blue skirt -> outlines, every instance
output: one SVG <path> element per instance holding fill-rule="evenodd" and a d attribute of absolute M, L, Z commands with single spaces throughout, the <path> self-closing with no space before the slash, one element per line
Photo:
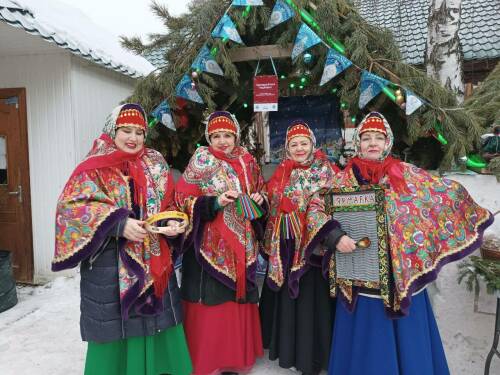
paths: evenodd
<path fill-rule="evenodd" d="M 442 343 L 427 292 L 424 291 L 412 297 L 409 316 L 393 320 L 387 318 L 381 299 L 359 296 L 354 313 L 349 313 L 341 302 L 337 299 L 336 315 L 328 375 L 448 375 L 449 371 Z"/>

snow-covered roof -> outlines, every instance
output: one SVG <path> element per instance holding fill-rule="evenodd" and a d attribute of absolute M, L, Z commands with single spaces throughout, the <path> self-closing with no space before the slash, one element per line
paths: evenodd
<path fill-rule="evenodd" d="M 406 62 L 413 64 L 420 64 L 424 62 L 427 33 L 427 21 L 429 9 L 429 0 L 355 0 L 354 2 L 363 17 L 371 24 L 387 28 L 392 31 Z M 499 20 L 500 10 L 500 0 L 462 0 L 461 24 L 459 34 L 461 45 L 465 60 L 495 59 L 500 57 L 500 24 Z"/>
<path fill-rule="evenodd" d="M 95 24 L 92 20 L 79 10 L 56 0 L 0 0 L 0 20 L 12 26 L 23 29 L 30 34 L 37 35 L 50 42 L 75 54 L 107 68 L 135 78 L 149 74 L 155 68 L 145 59 L 123 49 L 120 44 L 118 38 L 109 31 Z"/>

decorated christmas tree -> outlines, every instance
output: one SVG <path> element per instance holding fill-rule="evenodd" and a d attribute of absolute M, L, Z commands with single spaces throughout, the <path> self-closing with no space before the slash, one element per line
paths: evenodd
<path fill-rule="evenodd" d="M 168 111 L 169 119 L 152 118 L 149 142 L 163 153 L 174 166 L 182 170 L 197 145 L 204 143 L 204 126 L 202 122 L 208 112 L 217 109 L 224 109 L 235 113 L 242 127 L 244 138 L 253 131 L 252 82 L 259 58 L 242 60 L 235 57 L 242 48 L 254 46 L 271 46 L 276 50 L 291 52 L 292 57 L 278 58 L 274 60 L 279 82 L 279 96 L 326 95 L 338 95 L 346 119 L 355 123 L 369 110 L 381 111 L 392 125 L 400 152 L 409 150 L 410 160 L 425 167 L 439 166 L 446 168 L 477 148 L 484 121 L 482 111 L 471 107 L 459 107 L 454 93 L 448 91 L 418 68 L 404 63 L 390 31 L 369 25 L 359 14 L 350 1 L 344 0 L 310 1 L 304 0 L 248 1 L 197 0 L 190 3 L 188 12 L 178 17 L 172 16 L 164 6 L 153 2 L 152 10 L 165 23 L 166 33 L 151 35 L 151 43 L 143 43 L 140 38 L 122 38 L 123 45 L 138 54 L 144 54 L 161 51 L 166 64 L 140 81 L 131 99 L 140 103 L 151 113 L 162 102 Z M 271 64 L 263 60 L 260 65 L 265 74 L 273 74 Z M 261 152 L 258 143 L 252 151 Z"/>

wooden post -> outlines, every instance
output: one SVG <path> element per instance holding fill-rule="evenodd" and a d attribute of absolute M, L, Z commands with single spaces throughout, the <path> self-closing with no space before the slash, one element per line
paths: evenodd
<path fill-rule="evenodd" d="M 273 59 L 286 58 L 290 58 L 293 47 L 292 44 L 286 47 L 282 47 L 278 45 L 260 45 L 262 46 L 244 47 L 230 50 L 229 55 L 232 62 L 236 62 L 251 61 L 262 59 L 267 59 L 271 56 Z"/>

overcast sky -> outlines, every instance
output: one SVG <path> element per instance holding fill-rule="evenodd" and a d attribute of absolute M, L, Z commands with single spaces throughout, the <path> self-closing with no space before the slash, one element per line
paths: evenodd
<path fill-rule="evenodd" d="M 59 0 L 81 10 L 96 23 L 106 28 L 117 35 L 134 36 L 142 36 L 144 41 L 146 35 L 150 33 L 166 32 L 165 28 L 159 20 L 150 9 L 151 0 Z M 187 10 L 188 0 L 157 0 L 158 3 L 166 5 L 170 12 L 175 15 L 181 14 Z"/>

